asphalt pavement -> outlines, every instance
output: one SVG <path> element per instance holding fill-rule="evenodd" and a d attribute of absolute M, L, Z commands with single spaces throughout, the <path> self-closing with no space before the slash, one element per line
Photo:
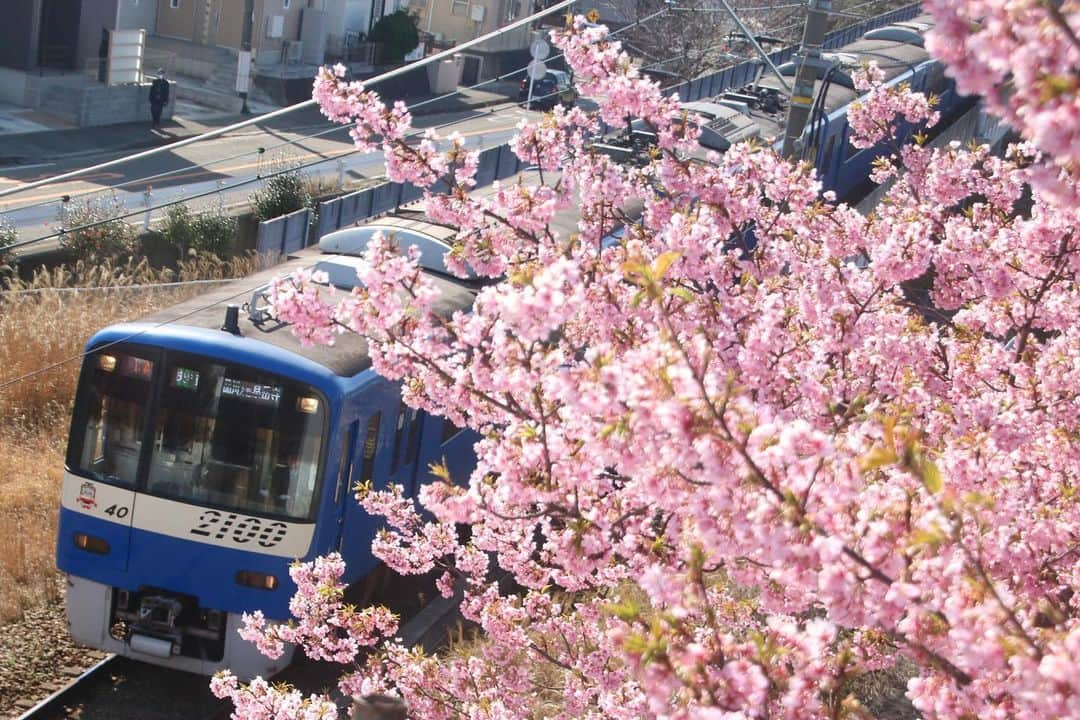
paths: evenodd
<path fill-rule="evenodd" d="M 155 130 L 146 122 L 25 133 L 0 133 L 0 177 L 6 177 L 9 171 L 42 162 L 145 149 L 174 142 L 251 118 L 243 115 L 218 114 L 210 118 L 178 115 Z M 463 89 L 452 97 L 424 97 L 411 102 L 414 116 L 435 115 L 469 112 L 507 102 L 508 95 L 476 89 Z M 257 126 L 277 131 L 328 125 L 317 107 L 307 107 Z"/>
<path fill-rule="evenodd" d="M 128 222 L 154 222 L 165 215 L 161 205 L 186 199 L 196 207 L 202 204 L 242 205 L 259 185 L 259 178 L 281 167 L 303 165 L 306 173 L 324 186 L 346 188 L 354 181 L 384 175 L 381 153 L 357 153 L 345 127 L 329 123 L 314 107 L 305 109 L 214 138 L 59 183 L 51 184 L 0 198 L 0 215 L 16 225 L 21 241 L 42 239 L 21 249 L 22 256 L 52 250 L 68 204 L 106 196 L 130 212 L 138 212 Z M 239 116 L 179 117 L 155 130 L 142 123 L 0 136 L 0 189 L 7 189 L 130 154 L 141 149 L 165 145 L 238 121 Z M 516 107 L 505 95 L 468 90 L 460 95 L 417 107 L 417 127 L 441 126 L 461 133 L 469 146 L 481 148 L 502 144 L 510 138 L 518 121 L 533 114 Z"/>

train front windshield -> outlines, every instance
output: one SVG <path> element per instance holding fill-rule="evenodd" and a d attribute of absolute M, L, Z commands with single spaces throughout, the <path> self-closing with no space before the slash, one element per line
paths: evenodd
<path fill-rule="evenodd" d="M 68 451 L 69 469 L 98 480 L 189 503 L 298 519 L 310 519 L 314 514 L 325 423 L 325 402 L 312 388 L 256 369 L 177 352 L 115 346 L 88 355 L 80 381 Z"/>

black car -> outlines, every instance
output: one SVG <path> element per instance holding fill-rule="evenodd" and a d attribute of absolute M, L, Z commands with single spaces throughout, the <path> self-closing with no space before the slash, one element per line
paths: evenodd
<path fill-rule="evenodd" d="M 576 101 L 578 94 L 572 83 L 570 76 L 567 72 L 558 70 L 548 70 L 542 79 L 532 81 L 532 101 L 528 105 L 528 109 L 539 109 L 548 110 L 559 104 L 570 107 Z M 520 82 L 518 100 L 525 103 L 528 99 L 530 79 L 527 77 Z"/>

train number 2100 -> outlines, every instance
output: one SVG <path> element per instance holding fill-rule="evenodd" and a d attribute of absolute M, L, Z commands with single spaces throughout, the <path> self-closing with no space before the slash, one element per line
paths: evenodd
<path fill-rule="evenodd" d="M 215 510 L 204 510 L 200 516 L 198 525 L 190 530 L 191 534 L 221 540 L 227 537 L 234 542 L 243 544 L 252 541 L 257 541 L 258 545 L 268 548 L 275 546 L 283 540 L 287 532 L 287 525 L 279 521 L 266 522 L 258 518 L 242 516 L 232 513 L 225 513 Z"/>

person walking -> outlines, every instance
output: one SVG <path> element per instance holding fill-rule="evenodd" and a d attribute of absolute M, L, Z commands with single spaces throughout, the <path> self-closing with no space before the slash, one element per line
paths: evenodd
<path fill-rule="evenodd" d="M 160 121 L 162 110 L 169 100 L 169 96 L 170 88 L 164 70 L 159 68 L 156 79 L 152 82 L 149 95 L 149 99 L 151 107 L 152 121 L 152 127 L 159 127 Z"/>

